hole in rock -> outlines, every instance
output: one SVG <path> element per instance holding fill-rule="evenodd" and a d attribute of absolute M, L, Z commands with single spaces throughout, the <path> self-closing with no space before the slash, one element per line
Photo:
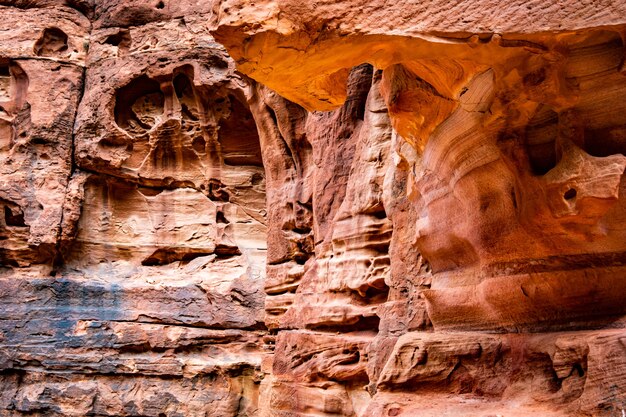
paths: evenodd
<path fill-rule="evenodd" d="M 49 143 L 45 138 L 41 137 L 35 137 L 31 139 L 31 143 L 37 145 L 44 145 L 48 143 Z"/>
<path fill-rule="evenodd" d="M 142 134 L 149 130 L 160 121 L 163 113 L 164 103 L 164 96 L 160 89 L 160 86 L 158 82 L 144 75 L 142 75 L 117 91 L 115 108 L 114 110 L 115 120 L 118 126 L 132 134 Z"/>
<path fill-rule="evenodd" d="M 306 328 L 311 330 L 333 332 L 339 332 L 344 333 L 358 331 L 369 331 L 377 333 L 379 329 L 380 319 L 378 316 L 370 316 L 368 317 L 360 316 L 345 322 L 321 323 L 313 323 L 307 324 Z"/>
<path fill-rule="evenodd" d="M 183 129 L 190 131 L 194 129 L 195 123 L 199 121 L 201 116 L 200 113 L 198 100 L 191 79 L 193 79 L 193 68 L 189 66 L 185 66 L 176 70 L 180 72 L 173 78 L 173 87 L 181 107 Z"/>
<path fill-rule="evenodd" d="M 584 150 L 592 156 L 603 157 L 618 154 L 626 155 L 626 125 L 617 125 L 619 126 L 614 126 L 596 129 L 584 129 Z"/>
<path fill-rule="evenodd" d="M 173 83 L 176 94 L 179 99 L 185 96 L 193 96 L 193 90 L 192 85 L 188 77 L 182 73 L 178 73 L 174 78 Z"/>
<path fill-rule="evenodd" d="M 624 43 L 619 33 L 607 30 L 599 30 L 591 36 L 582 36 L 579 43 L 570 46 L 570 56 L 567 60 L 564 70 L 569 83 L 577 86 L 577 103 L 574 109 L 576 116 L 574 120 L 577 128 L 581 128 L 584 140 L 578 142 L 574 141 L 589 154 L 598 157 L 604 157 L 617 154 L 626 154 L 626 125 L 622 116 L 626 111 L 626 102 L 622 99 L 626 94 L 626 84 L 620 81 L 625 77 L 619 70 L 624 68 Z"/>
<path fill-rule="evenodd" d="M 217 211 L 216 218 L 216 222 L 222 224 L 228 224 L 229 222 L 222 211 Z"/>
<path fill-rule="evenodd" d="M 146 187 L 138 187 L 137 190 L 142 194 L 145 196 L 149 197 L 153 197 L 158 195 L 163 192 L 163 189 L 152 188 Z"/>
<path fill-rule="evenodd" d="M 365 292 L 365 296 L 363 301 L 368 304 L 380 304 L 386 302 L 388 298 L 389 292 L 389 287 L 382 282 L 382 288 L 369 287 Z"/>
<path fill-rule="evenodd" d="M 5 224 L 8 226 L 26 227 L 23 213 L 19 212 L 20 211 L 15 210 L 15 212 L 11 210 L 12 209 L 7 206 L 4 207 Z"/>
<path fill-rule="evenodd" d="M 429 262 L 425 259 L 423 259 L 423 265 L 422 263 L 423 269 L 423 270 L 426 274 L 430 274 L 432 272 L 432 268 Z M 424 284 L 429 288 L 430 288 L 430 284 Z"/>
<path fill-rule="evenodd" d="M 537 70 L 527 74 L 523 77 L 523 81 L 524 85 L 531 87 L 537 86 L 545 81 L 546 77 L 546 73 L 544 67 Z"/>
<path fill-rule="evenodd" d="M 526 144 L 528 156 L 532 172 L 536 175 L 544 175 L 558 164 L 557 155 L 556 141 L 558 129 L 558 114 L 547 106 L 541 106 L 532 118 L 526 128 Z"/>
<path fill-rule="evenodd" d="M 351 350 L 345 349 L 342 351 L 342 355 L 347 355 L 348 357 L 342 360 L 341 361 L 341 365 L 350 365 L 357 364 L 361 359 L 361 355 L 359 351 L 357 350 Z"/>
<path fill-rule="evenodd" d="M 294 259 L 298 265 L 303 265 L 305 264 L 309 257 L 308 255 L 301 253 L 297 253 L 299 254 L 294 255 Z"/>
<path fill-rule="evenodd" d="M 237 246 L 221 245 L 217 245 L 215 249 L 215 254 L 220 258 L 227 258 L 235 256 L 241 255 L 241 251 L 240 250 Z"/>
<path fill-rule="evenodd" d="M 0 101 L 7 101 L 11 99 L 11 76 L 8 65 L 0 65 Z M 2 112 L 7 112 L 3 107 Z"/>
<path fill-rule="evenodd" d="M 373 73 L 374 73 L 373 66 L 369 64 L 363 64 L 352 68 L 348 81 L 347 89 L 351 93 L 345 102 L 350 102 L 350 107 L 356 119 L 360 120 L 364 120 L 365 113 L 366 109 L 367 97 L 370 91 Z"/>
<path fill-rule="evenodd" d="M 238 166 L 244 165 L 263 166 L 261 154 L 261 149 L 256 125 L 251 113 L 247 106 L 234 96 L 229 95 L 227 100 L 225 100 L 224 105 L 230 104 L 230 113 L 228 117 L 220 122 L 219 137 L 224 162 L 229 165 Z"/>
<path fill-rule="evenodd" d="M 130 47 L 131 43 L 131 38 L 129 30 L 120 30 L 118 33 L 108 36 L 105 41 L 107 44 L 121 48 L 125 48 L 126 49 Z"/>
<path fill-rule="evenodd" d="M 224 185 L 220 181 L 215 179 L 211 179 L 208 184 L 209 186 L 208 194 L 211 199 L 215 201 L 219 201 L 226 202 L 230 201 L 230 196 Z"/>
<path fill-rule="evenodd" d="M 164 9 L 165 5 L 166 4 L 162 1 L 159 1 L 156 5 L 155 7 L 158 9 Z"/>
<path fill-rule="evenodd" d="M 147 266 L 159 266 L 168 264 L 179 261 L 188 262 L 198 257 L 211 255 L 213 253 L 206 251 L 187 251 L 182 248 L 160 248 L 141 262 L 142 265 Z"/>
<path fill-rule="evenodd" d="M 575 189 L 571 188 L 564 193 L 564 199 L 569 200 L 571 200 L 575 198 L 577 194 L 577 192 Z"/>
<path fill-rule="evenodd" d="M 40 37 L 36 42 L 34 46 L 34 51 L 37 56 L 56 56 L 60 55 L 68 50 L 68 35 L 60 29 L 55 27 L 45 28 Z"/>
<path fill-rule="evenodd" d="M 296 233 L 303 235 L 310 233 L 311 229 L 312 228 L 304 226 L 302 227 L 293 227 L 291 230 Z"/>
<path fill-rule="evenodd" d="M 397 407 L 394 407 L 389 409 L 387 415 L 391 417 L 399 416 L 401 412 L 401 409 Z"/>
<path fill-rule="evenodd" d="M 26 100 L 29 81 L 27 76 L 23 69 L 15 62 L 7 59 L 0 58 L 0 102 L 4 102 L 0 109 L 0 113 L 11 114 L 17 110 L 21 109 Z"/>
<path fill-rule="evenodd" d="M 383 210 L 381 211 L 376 211 L 373 216 L 379 219 L 383 219 L 387 218 L 386 212 Z"/>
<path fill-rule="evenodd" d="M 583 377 L 585 375 L 585 371 L 580 363 L 576 363 L 573 367 L 572 373 L 575 371 L 579 377 Z"/>
<path fill-rule="evenodd" d="M 254 173 L 251 178 L 251 181 L 252 185 L 256 185 L 260 184 L 263 180 L 264 179 L 263 175 L 262 175 L 258 173 Z"/>
<path fill-rule="evenodd" d="M 206 151 L 206 142 L 203 137 L 199 136 L 194 138 L 192 142 L 192 146 L 195 151 L 199 153 L 205 153 Z"/>

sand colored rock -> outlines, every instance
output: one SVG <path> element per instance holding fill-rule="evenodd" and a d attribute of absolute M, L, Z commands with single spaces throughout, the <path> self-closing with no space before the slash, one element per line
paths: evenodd
<path fill-rule="evenodd" d="M 354 416 L 621 416 L 626 408 L 625 285 L 626 271 L 626 144 L 624 42 L 626 9 L 622 2 L 395 2 L 339 0 L 173 1 L 0 0 L 0 319 L 0 416 Z"/>
<path fill-rule="evenodd" d="M 52 2 L 3 8 L 3 20 L 20 22 L 0 40 L 2 55 L 3 133 L 2 242 L 0 353 L 0 415 L 78 416 L 91 415 L 197 416 L 256 415 L 259 409 L 258 398 L 262 358 L 266 355 L 263 292 L 267 240 L 266 231 L 265 176 L 258 133 L 245 96 L 247 85 L 222 47 L 213 40 L 199 16 L 146 22 L 146 26 L 93 25 L 102 15 L 99 7 L 83 16 L 76 10 Z"/>
<path fill-rule="evenodd" d="M 0 141 L 1 172 L 0 203 L 2 207 L 1 226 L 0 259 L 3 265 L 23 266 L 52 260 L 62 217 L 62 206 L 71 169 L 72 153 L 72 126 L 83 86 L 82 72 L 85 56 L 84 44 L 88 42 L 89 20 L 72 9 L 56 8 L 49 13 L 38 10 L 22 10 L 4 7 L 0 40 L 2 55 L 0 62 Z M 55 33 L 62 39 L 58 39 L 46 29 L 54 25 L 58 26 Z"/>
<path fill-rule="evenodd" d="M 375 68 L 361 132 L 373 132 L 357 138 L 348 180 L 342 191 L 341 208 L 326 219 L 320 235 L 316 234 L 315 260 L 307 262 L 301 282 L 280 324 L 289 330 L 290 349 L 278 348 L 286 334 L 278 333 L 271 386 L 266 391 L 271 415 L 303 415 L 312 409 L 316 415 L 609 415 L 620 412 L 625 393 L 617 387 L 596 398 L 596 388 L 602 385 L 577 358 L 595 356 L 598 364 L 616 355 L 619 363 L 603 377 L 613 381 L 623 379 L 625 353 L 619 342 L 612 351 L 607 333 L 622 337 L 624 281 L 624 146 L 621 96 L 625 87 L 622 4 L 595 5 L 530 3 L 501 5 L 491 2 L 402 4 L 391 8 L 383 3 L 267 1 L 261 10 L 243 1 L 221 2 L 214 34 L 238 63 L 239 70 L 308 109 L 340 112 L 354 102 L 351 88 L 356 66 L 366 62 Z M 323 378 L 303 380 L 300 349 L 306 349 L 310 335 L 321 330 L 338 341 L 369 337 L 367 355 L 333 354 L 329 347 Z M 357 363 L 367 368 L 367 378 L 339 382 L 332 376 Z M 314 194 L 314 218 L 319 219 L 324 193 Z M 347 165 L 328 161 L 316 178 Z M 377 168 L 367 169 L 377 145 L 382 147 Z M 284 363 L 298 363 L 298 373 L 283 373 Z M 312 373 L 320 368 L 318 355 L 307 359 Z M 591 354 L 588 338 L 606 342 Z M 358 268 L 359 251 L 369 268 Z M 285 392 L 301 392 L 286 403 Z M 370 245 L 385 255 L 362 251 Z M 317 151 L 330 155 L 327 145 Z M 341 134 L 334 142 L 343 147 Z M 333 131 L 318 123 L 320 131 Z"/>

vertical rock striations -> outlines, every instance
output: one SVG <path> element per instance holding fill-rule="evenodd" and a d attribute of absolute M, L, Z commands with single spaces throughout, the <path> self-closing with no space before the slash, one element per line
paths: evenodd
<path fill-rule="evenodd" d="M 201 1 L 0 0 L 0 416 L 352 416 L 622 416 L 626 409 L 626 202 L 625 5 L 621 2 L 586 2 L 396 1 L 317 0 Z"/>
<path fill-rule="evenodd" d="M 313 153 L 319 156 L 314 183 L 340 171 L 338 201 L 329 201 L 317 188 L 313 198 L 315 258 L 306 262 L 300 285 L 280 321 L 270 384 L 264 391 L 267 415 L 431 416 L 546 415 L 620 415 L 626 401 L 626 351 L 623 345 L 626 246 L 624 104 L 624 4 L 574 4 L 466 2 L 387 3 L 343 1 L 313 2 L 267 1 L 261 6 L 235 0 L 222 2 L 215 16 L 215 38 L 224 44 L 242 72 L 310 110 L 334 111 L 334 118 L 355 103 L 355 75 L 364 61 L 375 67 L 362 122 L 348 134 L 341 133 L 330 143 L 318 142 L 316 132 L 335 132 L 316 111 L 309 115 Z M 336 148 L 347 161 L 331 159 Z M 355 141 L 353 148 L 345 145 L 348 137 Z"/>

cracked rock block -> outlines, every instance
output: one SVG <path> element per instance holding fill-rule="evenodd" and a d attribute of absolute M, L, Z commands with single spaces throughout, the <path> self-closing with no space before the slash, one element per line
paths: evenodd
<path fill-rule="evenodd" d="M 270 327 L 304 327 L 308 328 L 354 326 L 369 327 L 378 320 L 375 314 L 376 306 L 386 300 L 388 288 L 384 281 L 388 273 L 390 228 L 382 203 L 382 186 L 386 156 L 386 142 L 390 137 L 390 128 L 372 108 L 377 97 L 375 88 L 371 100 L 367 102 L 372 82 L 372 68 L 367 65 L 354 69 L 350 87 L 351 101 L 334 113 L 306 114 L 303 122 L 293 104 L 283 105 L 266 92 L 262 102 L 253 107 L 264 137 L 271 140 L 264 149 L 272 166 L 266 169 L 277 178 L 270 189 L 280 197 L 276 205 L 271 205 L 268 245 L 268 276 L 266 282 L 266 321 Z M 351 184 L 350 178 L 360 178 L 362 182 Z M 315 260 L 311 256 L 315 236 Z M 334 143 L 338 139 L 343 142 L 338 149 Z M 288 309 L 295 301 L 297 309 Z M 277 157 L 282 154 L 283 165 Z"/>
<path fill-rule="evenodd" d="M 34 264 L 51 264 L 56 255 L 56 247 L 61 224 L 63 200 L 71 171 L 72 151 L 72 127 L 83 84 L 84 47 L 90 23 L 75 10 L 60 8 L 46 13 L 39 10 L 22 10 L 11 8 L 0 8 L 2 15 L 0 42 L 0 207 L 0 262 L 3 266 L 24 267 Z M 42 34 L 56 31 L 60 33 L 63 28 L 65 47 L 62 61 L 38 52 L 52 50 L 51 41 Z"/>
<path fill-rule="evenodd" d="M 10 375 L 0 377 L 7 394 L 22 389 L 11 404 L 14 415 L 26 415 L 59 417 L 63 416 L 78 417 L 91 414 L 105 416 L 143 416 L 158 417 L 164 415 L 181 416 L 209 416 L 214 417 L 236 415 L 255 415 L 258 405 L 247 398 L 254 398 L 255 384 L 248 378 L 231 379 L 217 375 L 208 375 L 198 376 L 191 380 L 182 380 L 170 377 L 146 376 L 138 378 L 108 378 L 99 383 L 74 376 L 51 378 L 44 374 L 32 374 L 23 379 Z"/>
<path fill-rule="evenodd" d="M 622 377 L 625 365 L 618 358 L 623 356 L 622 330 L 606 330 L 594 332 L 580 332 L 515 335 L 493 335 L 474 333 L 452 333 L 442 334 L 408 333 L 400 337 L 376 384 L 377 392 L 368 411 L 375 414 L 385 409 L 395 408 L 407 415 L 421 415 L 419 409 L 427 401 L 426 416 L 445 410 L 445 399 L 441 397 L 441 386 L 447 386 L 446 390 L 468 398 L 455 405 L 448 404 L 448 408 L 464 415 L 481 416 L 498 409 L 510 415 L 523 415 L 534 412 L 545 412 L 549 415 L 582 415 L 614 411 L 617 404 L 607 402 L 607 397 L 597 391 L 613 385 L 609 390 L 615 392 L 624 389 L 614 382 Z M 599 380 L 606 372 L 605 362 L 617 366 L 605 382 Z M 524 409 L 516 409 L 509 404 L 515 399 L 524 398 Z M 472 392 L 490 401 L 469 401 Z"/>
<path fill-rule="evenodd" d="M 76 245 L 83 251 L 72 252 L 80 260 L 58 268 L 54 277 L 43 275 L 35 268 L 0 275 L 0 404 L 0 414 L 6 410 L 12 415 L 81 416 L 88 414 L 124 416 L 147 415 L 223 416 L 256 415 L 264 341 L 262 271 L 245 256 L 227 256 L 199 254 L 179 246 L 147 256 L 168 264 L 136 263 L 125 260 L 128 248 L 117 242 L 106 250 L 92 242 L 82 243 L 80 231 Z M 137 228 L 135 240 L 153 237 L 152 230 Z M 135 210 L 135 225 L 149 225 L 151 220 Z M 191 259 L 174 260 L 163 257 L 192 253 Z M 87 225 L 96 236 L 106 239 L 96 225 Z M 113 207 L 111 221 L 120 222 L 119 212 Z M 176 223 L 181 230 L 177 235 L 181 237 L 189 227 Z M 133 193 L 128 187 L 121 188 L 132 201 Z M 87 216 L 93 211 L 86 202 L 83 208 Z M 129 250 L 141 253 L 141 246 L 131 246 Z M 191 203 L 178 197 L 178 206 Z M 194 191 L 183 189 L 170 192 L 176 194 Z M 84 255 L 90 262 L 80 263 Z M 184 245 L 182 238 L 175 244 Z"/>
<path fill-rule="evenodd" d="M 299 116 L 300 109 L 289 103 L 275 99 L 275 93 L 259 89 L 253 99 L 253 110 L 263 138 L 272 141 L 263 146 L 269 180 L 268 184 L 268 206 L 281 216 L 270 217 L 268 244 L 268 275 L 266 279 L 266 325 L 278 330 L 274 350 L 273 367 L 261 390 L 261 400 L 277 415 L 308 412 L 353 415 L 355 409 L 363 411 L 368 393 L 362 388 L 368 384 L 366 346 L 374 339 L 380 319 L 376 310 L 387 301 L 390 258 L 391 221 L 386 216 L 382 191 L 386 170 L 391 128 L 378 89 L 381 76 L 375 77 L 371 66 L 365 65 L 353 69 L 350 81 L 350 100 L 340 109 L 334 112 L 305 114 L 305 123 Z M 311 214 L 302 209 L 312 188 Z M 315 241 L 315 253 L 305 243 L 305 238 Z M 343 337 L 333 338 L 334 332 L 356 332 Z M 288 332 L 289 349 L 285 343 L 286 332 L 282 329 L 299 329 Z M 310 353 L 298 353 L 301 345 L 311 349 Z M 280 196 L 275 206 L 270 205 L 274 195 Z M 358 348 L 350 344 L 354 338 L 359 338 Z M 328 344 L 317 345 L 323 339 L 329 339 Z M 282 226 L 280 231 L 273 231 L 277 224 Z M 287 399 L 285 392 L 295 392 Z"/>

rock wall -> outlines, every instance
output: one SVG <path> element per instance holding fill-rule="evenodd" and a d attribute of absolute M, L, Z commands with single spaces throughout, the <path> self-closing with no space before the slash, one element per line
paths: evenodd
<path fill-rule="evenodd" d="M 315 156 L 313 207 L 314 258 L 309 258 L 288 309 L 270 310 L 273 319 L 280 312 L 271 376 L 263 380 L 261 401 L 269 406 L 265 415 L 428 416 L 528 416 L 620 416 L 626 403 L 626 351 L 623 344 L 626 283 L 626 176 L 624 37 L 624 2 L 591 3 L 561 2 L 437 2 L 279 1 L 249 2 L 234 0 L 222 2 L 214 16 L 216 40 L 224 44 L 242 72 L 307 109 L 335 112 L 308 114 L 307 134 Z M 325 122 L 338 118 L 367 95 L 354 120 L 329 129 Z M 365 75 L 362 62 L 372 67 Z"/>
<path fill-rule="evenodd" d="M 626 134 L 625 5 L 621 2 L 592 3 L 512 2 L 387 2 L 262 0 L 182 1 L 0 0 L 0 223 L 0 416 L 481 416 L 622 416 L 626 409 Z"/>
<path fill-rule="evenodd" d="M 124 4 L 99 3 L 91 10 L 54 2 L 1 8 L 0 39 L 2 98 L 0 256 L 0 416 L 214 416 L 257 415 L 261 362 L 265 352 L 264 296 L 263 289 L 267 240 L 266 185 L 259 136 L 246 97 L 247 85 L 224 50 L 208 32 L 205 15 L 188 10 L 189 15 L 161 16 L 159 4 L 149 6 L 156 12 L 140 19 L 144 4 L 128 10 Z"/>

